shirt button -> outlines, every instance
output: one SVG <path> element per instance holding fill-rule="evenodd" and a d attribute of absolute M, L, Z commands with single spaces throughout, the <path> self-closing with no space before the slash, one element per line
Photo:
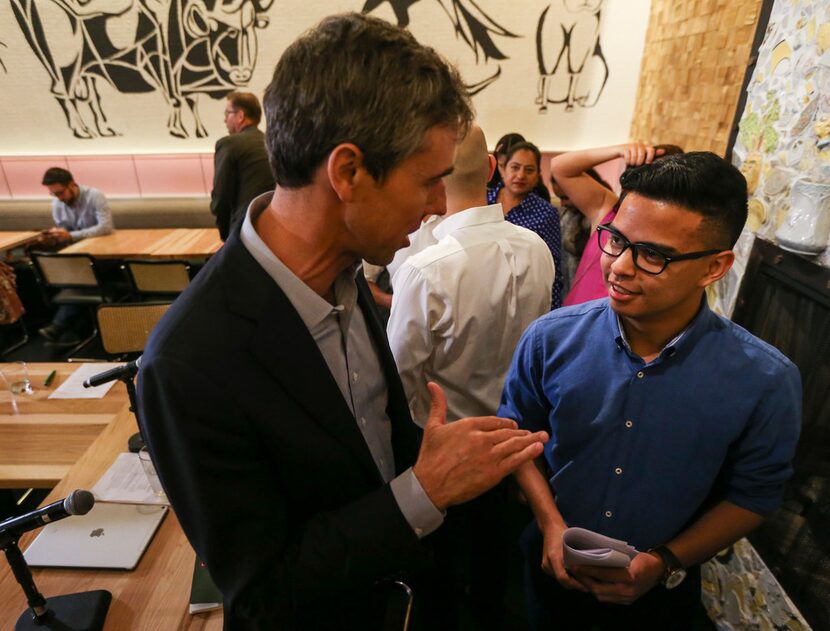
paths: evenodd
<path fill-rule="evenodd" d="M 423 529 L 419 527 L 416 527 L 415 530 L 415 534 L 419 537 L 423 536 Z"/>
<path fill-rule="evenodd" d="M 357 373 L 356 371 L 352 373 L 353 381 L 356 382 L 358 381 L 358 371 Z"/>
<path fill-rule="evenodd" d="M 366 421 L 365 417 L 361 417 L 360 420 L 362 425 L 365 427 L 367 422 Z"/>
<path fill-rule="evenodd" d="M 615 473 L 618 475 L 622 474 L 622 468 L 617 467 L 616 469 L 615 467 Z"/>
<path fill-rule="evenodd" d="M 639 378 L 643 378 L 644 377 L 644 373 L 643 371 L 639 371 L 637 374 L 638 379 Z"/>
<path fill-rule="evenodd" d="M 386 465 L 385 464 L 385 460 L 382 458 L 379 459 L 379 464 L 382 466 Z"/>
<path fill-rule="evenodd" d="M 609 518 L 612 517 L 612 512 L 610 511 L 606 511 L 605 513 L 605 517 Z"/>
<path fill-rule="evenodd" d="M 628 419 L 625 423 L 625 427 L 628 428 L 632 428 L 633 426 L 633 421 L 629 420 Z"/>

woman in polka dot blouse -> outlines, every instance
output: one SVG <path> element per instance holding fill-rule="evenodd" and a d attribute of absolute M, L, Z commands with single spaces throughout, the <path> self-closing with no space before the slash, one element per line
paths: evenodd
<path fill-rule="evenodd" d="M 488 203 L 501 203 L 507 221 L 526 228 L 538 234 L 549 247 L 555 263 L 555 278 L 553 287 L 551 308 L 555 309 L 562 305 L 561 239 L 560 220 L 557 209 L 537 195 L 533 190 L 540 178 L 541 153 L 536 146 L 528 142 L 513 144 L 509 149 L 503 182 L 488 192 Z"/>

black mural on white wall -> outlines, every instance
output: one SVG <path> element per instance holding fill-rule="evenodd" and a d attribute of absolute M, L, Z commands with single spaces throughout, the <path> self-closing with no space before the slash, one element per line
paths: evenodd
<path fill-rule="evenodd" d="M 548 104 L 565 104 L 565 111 L 572 111 L 575 105 L 583 107 L 593 107 L 601 95 L 607 81 L 609 72 L 601 47 L 599 33 L 602 0 L 560 0 L 556 11 L 551 11 L 552 5 L 548 5 L 539 17 L 536 39 L 539 74 L 538 91 L 536 102 L 541 113 L 547 112 Z"/>
<path fill-rule="evenodd" d="M 51 92 L 63 110 L 68 126 L 77 138 L 120 135 L 109 124 L 99 90 L 100 81 L 108 83 L 124 94 L 161 91 L 169 104 L 168 130 L 174 137 L 185 138 L 191 136 L 183 119 L 184 104 L 192 114 L 195 136 L 206 137 L 208 133 L 198 114 L 197 98 L 200 93 L 219 100 L 232 89 L 247 85 L 252 76 L 257 57 L 257 31 L 268 25 L 267 11 L 274 0 L 10 0 L 15 17 L 28 43 L 51 77 Z M 60 50 L 60 62 L 53 52 L 53 46 Z M 72 51 L 68 60 L 65 54 L 67 49 Z"/>
<path fill-rule="evenodd" d="M 249 85 L 257 62 L 258 32 L 269 25 L 267 13 L 275 0 L 8 0 L 25 39 L 51 79 L 50 92 L 65 115 L 67 125 L 76 138 L 86 139 L 121 135 L 110 124 L 100 86 L 108 84 L 123 94 L 161 92 L 169 107 L 167 129 L 173 137 L 183 138 L 208 136 L 197 107 L 199 94 L 220 100 L 231 90 Z M 536 25 L 535 41 L 539 75 L 536 101 L 540 113 L 546 112 L 549 104 L 561 104 L 565 111 L 596 105 L 608 80 L 608 70 L 598 38 L 602 0 L 554 0 L 545 6 Z M 388 3 L 400 27 L 411 25 L 410 9 L 419 2 L 439 6 L 458 38 L 466 47 L 483 78 L 476 77 L 468 87 L 474 95 L 495 83 L 502 74 L 501 61 L 509 59 L 505 44 L 511 39 L 524 37 L 531 48 L 533 24 L 527 24 L 527 35 L 512 33 L 475 0 L 362 0 L 362 12 L 369 13 Z M 5 47 L 0 41 L 0 70 L 6 71 L 2 54 Z"/>
<path fill-rule="evenodd" d="M 473 0 L 430 0 L 438 3 L 452 24 L 457 37 L 463 40 L 473 53 L 476 64 L 485 63 L 490 59 L 503 60 L 508 58 L 494 41 L 494 37 L 514 38 L 519 36 L 510 32 L 498 23 Z M 405 27 L 410 24 L 409 8 L 422 0 L 366 0 L 362 12 L 367 14 L 387 2 L 395 13 L 398 26 Z M 497 80 L 501 74 L 501 67 L 498 66 L 492 74 L 467 86 L 471 94 L 476 95 Z"/>
<path fill-rule="evenodd" d="M 609 75 L 599 38 L 599 30 L 602 0 L 557 0 L 543 8 L 536 27 L 536 51 L 539 73 L 536 102 L 540 113 L 546 113 L 550 104 L 564 104 L 564 112 L 573 111 L 575 105 L 582 107 L 593 107 L 601 96 Z M 522 36 L 510 32 L 490 15 L 474 0 L 426 0 L 438 3 L 451 22 L 457 36 L 464 41 L 474 54 L 476 65 L 485 64 L 491 59 L 503 60 L 508 58 L 496 42 L 496 38 L 513 38 Z M 392 8 L 399 26 L 406 27 L 411 23 L 410 8 L 423 0 L 366 0 L 362 12 L 368 13 L 387 3 Z M 501 65 L 487 78 L 468 86 L 472 94 L 476 94 L 495 82 L 501 76 Z"/>

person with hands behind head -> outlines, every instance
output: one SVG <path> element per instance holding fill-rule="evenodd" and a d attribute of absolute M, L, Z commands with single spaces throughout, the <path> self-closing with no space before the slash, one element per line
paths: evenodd
<path fill-rule="evenodd" d="M 710 152 L 694 152 L 666 157 L 626 171 L 621 178 L 623 194 L 612 223 L 599 224 L 596 238 L 608 298 L 557 310 L 533 322 L 520 341 L 507 378 L 498 415 L 514 419 L 526 430 L 551 432 L 542 460 L 522 465 L 515 475 L 536 517 L 521 536 L 525 560 L 525 594 L 532 629 L 675 631 L 691 630 L 703 614 L 700 602 L 700 564 L 754 529 L 780 504 L 799 434 L 802 392 L 798 369 L 776 349 L 708 309 L 704 289 L 727 274 L 735 258 L 732 249 L 747 219 L 746 179 L 734 166 Z M 639 551 L 626 569 L 563 565 L 562 538 L 567 527 L 581 527 L 628 543 Z"/>
<path fill-rule="evenodd" d="M 162 483 L 186 535 L 223 594 L 225 631 L 315 629 L 381 629 L 395 580 L 405 580 L 415 592 L 412 629 L 446 629 L 442 614 L 446 594 L 436 552 L 448 509 L 487 490 L 522 463 L 537 457 L 548 434 L 518 429 L 512 420 L 487 416 L 446 423 L 446 405 L 440 389 L 430 386 L 433 400 L 423 434 L 411 419 L 401 382 L 359 261 L 386 266 L 425 217 L 445 212 L 444 176 L 452 172 L 457 145 L 473 120 L 469 97 L 457 71 L 408 32 L 379 19 L 353 13 L 328 17 L 289 45 L 279 60 L 264 96 L 267 148 L 278 187 L 254 199 L 223 245 L 157 324 L 146 347 L 138 380 L 139 421 Z"/>
<path fill-rule="evenodd" d="M 583 214 L 590 222 L 589 237 L 571 284 L 571 288 L 564 300 L 564 305 L 576 304 L 607 296 L 599 264 L 600 256 L 595 237 L 597 227 L 612 220 L 619 200 L 615 192 L 602 184 L 588 173 L 592 168 L 616 158 L 622 158 L 628 168 L 648 164 L 663 156 L 682 153 L 682 149 L 673 145 L 651 145 L 636 142 L 564 153 L 551 158 L 550 168 L 555 195 L 564 194 L 571 206 Z"/>

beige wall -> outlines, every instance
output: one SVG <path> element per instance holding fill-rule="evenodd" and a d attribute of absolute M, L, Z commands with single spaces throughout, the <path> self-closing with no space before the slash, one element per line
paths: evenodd
<path fill-rule="evenodd" d="M 653 0 L 630 135 L 632 139 L 654 142 L 678 144 L 688 150 L 710 150 L 722 155 L 727 147 L 730 129 L 735 113 L 762 2 L 758 0 Z"/>

